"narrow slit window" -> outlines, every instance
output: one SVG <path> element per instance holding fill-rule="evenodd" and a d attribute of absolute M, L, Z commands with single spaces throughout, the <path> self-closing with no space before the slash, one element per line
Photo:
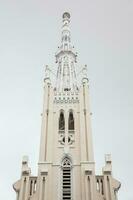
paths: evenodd
<path fill-rule="evenodd" d="M 32 184 L 33 186 L 33 181 L 31 181 L 30 186 L 30 197 L 32 194 L 32 186 L 33 188 Z"/>
<path fill-rule="evenodd" d="M 69 130 L 74 130 L 74 120 L 73 113 L 71 111 L 69 114 L 68 126 Z"/>
<path fill-rule="evenodd" d="M 65 124 L 64 113 L 62 112 L 60 113 L 59 122 L 59 130 L 65 130 Z"/>

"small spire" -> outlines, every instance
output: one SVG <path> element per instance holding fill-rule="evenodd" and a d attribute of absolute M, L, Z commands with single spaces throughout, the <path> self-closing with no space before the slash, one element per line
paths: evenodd
<path fill-rule="evenodd" d="M 105 157 L 105 166 L 103 168 L 103 173 L 106 174 L 111 174 L 112 172 L 112 164 L 111 155 L 110 154 L 106 154 Z"/>
<path fill-rule="evenodd" d="M 50 70 L 48 65 L 46 65 L 45 68 L 45 73 L 44 82 L 50 83 Z"/>
<path fill-rule="evenodd" d="M 26 175 L 30 175 L 31 171 L 29 167 L 28 166 L 28 160 L 29 162 L 28 156 L 23 156 L 22 161 L 22 175 L 25 176 Z"/>
<path fill-rule="evenodd" d="M 83 77 L 82 78 L 82 82 L 83 84 L 88 82 L 89 80 L 88 81 L 87 69 L 87 65 L 84 65 L 83 69 L 82 70 Z"/>

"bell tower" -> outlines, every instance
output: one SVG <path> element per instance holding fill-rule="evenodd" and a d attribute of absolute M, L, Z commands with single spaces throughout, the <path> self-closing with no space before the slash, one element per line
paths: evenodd
<path fill-rule="evenodd" d="M 120 183 L 112 177 L 112 164 L 110 155 L 105 155 L 105 166 L 102 171 L 102 175 L 95 175 L 95 165 L 93 151 L 93 147 L 91 127 L 91 115 L 89 103 L 89 83 L 87 73 L 87 65 L 83 66 L 80 76 L 81 81 L 77 79 L 77 55 L 71 42 L 70 21 L 70 14 L 66 11 L 62 17 L 61 45 L 59 46 L 55 56 L 57 68 L 56 79 L 55 83 L 53 84 L 50 77 L 51 70 L 49 66 L 45 66 L 44 89 L 44 96 L 42 118 L 40 145 L 40 150 L 38 166 L 38 176 L 32 176 L 30 168 L 28 166 L 28 158 L 24 157 L 22 161 L 21 179 L 14 184 L 14 188 L 17 194 L 17 200 L 117 200 L 117 192 L 120 186 Z"/>

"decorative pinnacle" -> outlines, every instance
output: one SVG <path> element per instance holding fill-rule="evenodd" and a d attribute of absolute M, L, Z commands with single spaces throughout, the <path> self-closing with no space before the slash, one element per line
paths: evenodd
<path fill-rule="evenodd" d="M 50 83 L 50 70 L 48 65 L 46 65 L 45 68 L 45 75 L 44 82 Z"/>

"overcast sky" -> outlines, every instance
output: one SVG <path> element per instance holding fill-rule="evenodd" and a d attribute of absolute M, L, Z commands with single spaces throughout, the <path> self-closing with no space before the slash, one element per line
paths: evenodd
<path fill-rule="evenodd" d="M 63 11 L 69 11 L 71 14 L 71 23 L 72 41 L 78 53 L 79 70 L 83 64 L 87 64 L 90 83 L 90 87 L 92 118 L 92 126 L 96 167 L 96 172 L 100 173 L 101 169 L 104 164 L 104 153 L 111 153 L 113 162 L 113 176 L 122 182 L 122 186 L 119 193 L 119 200 L 133 200 L 133 182 L 132 184 L 133 175 L 133 77 L 133 0 L 58 0 L 54 1 L 50 0 L 1 0 L 0 3 L 0 137 L 0 200 L 15 200 L 16 196 L 12 188 L 12 184 L 19 179 L 21 168 L 21 159 L 24 154 L 29 155 L 30 159 L 30 164 L 33 174 L 37 175 L 37 166 L 39 150 L 39 144 L 41 124 L 41 117 L 43 97 L 43 87 L 44 65 L 49 64 L 56 71 L 55 59 L 54 56 L 61 39 L 61 19 Z"/>

